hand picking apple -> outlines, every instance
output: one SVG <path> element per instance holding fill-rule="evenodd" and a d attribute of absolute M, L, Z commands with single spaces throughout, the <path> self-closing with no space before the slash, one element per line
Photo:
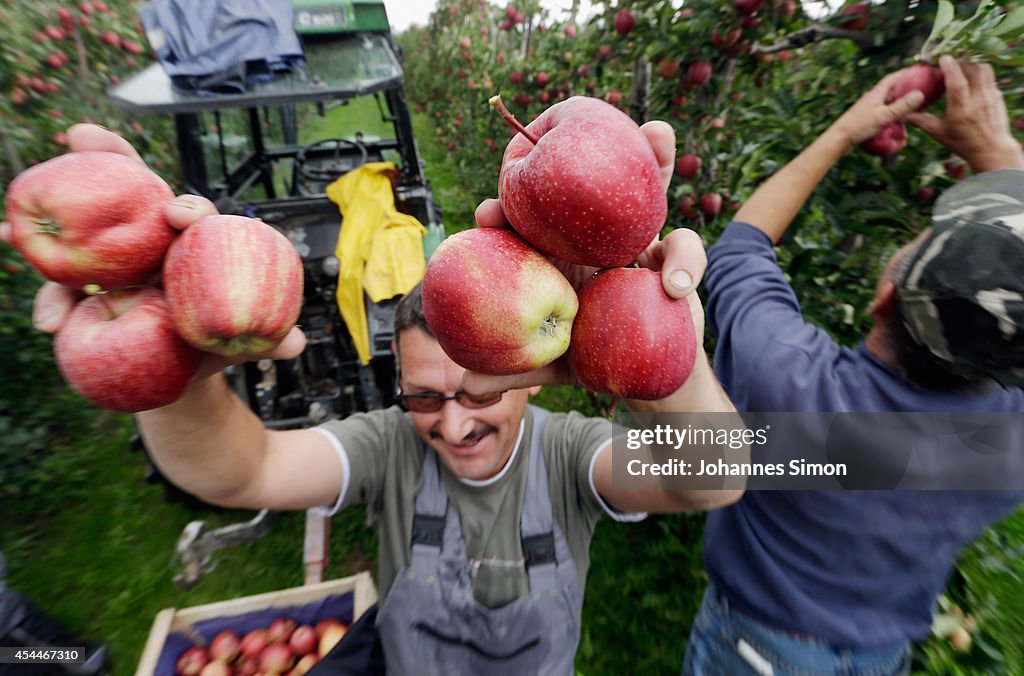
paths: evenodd
<path fill-rule="evenodd" d="M 894 80 L 886 96 L 886 104 L 901 99 L 913 91 L 921 92 L 923 96 L 915 111 L 923 110 L 942 97 L 945 90 L 944 78 L 940 69 L 927 64 L 920 63 L 898 71 Z M 863 143 L 862 148 L 870 154 L 884 157 L 895 153 L 905 147 L 907 142 L 906 130 L 902 121 L 893 121 L 888 123 L 874 136 Z"/>
<path fill-rule="evenodd" d="M 158 288 L 142 287 L 121 291 L 116 290 L 84 300 L 82 289 L 48 281 L 40 288 L 35 301 L 32 321 L 39 330 L 60 334 L 55 342 L 55 354 L 62 373 L 72 386 L 98 405 L 126 412 L 146 410 L 172 403 L 183 393 L 192 378 L 204 377 L 221 370 L 231 363 L 262 357 L 287 359 L 296 356 L 304 349 L 305 337 L 293 325 L 273 351 L 258 355 L 245 355 L 231 359 L 187 347 L 173 329 L 167 304 Z M 98 125 L 77 124 L 67 131 L 71 154 L 100 153 L 117 156 L 128 162 L 147 171 L 137 153 L 124 139 Z M 158 200 L 158 219 L 173 236 L 204 217 L 217 214 L 211 202 L 198 196 L 182 196 L 172 200 L 173 194 L 169 191 Z M 0 227 L 0 240 L 11 243 L 16 239 L 14 223 L 2 223 Z"/>

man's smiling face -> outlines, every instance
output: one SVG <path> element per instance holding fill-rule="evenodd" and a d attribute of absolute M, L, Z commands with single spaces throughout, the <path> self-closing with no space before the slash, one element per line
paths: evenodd
<path fill-rule="evenodd" d="M 411 418 L 419 435 L 438 453 L 454 474 L 462 478 L 479 481 L 494 477 L 504 467 L 513 451 L 530 392 L 526 390 L 514 390 L 505 393 L 499 402 L 484 408 L 473 409 L 465 407 L 455 400 L 446 401 L 439 411 L 432 413 L 410 412 Z M 435 339 L 419 328 L 411 328 L 399 333 L 398 340 L 402 391 L 407 394 L 437 393 L 450 397 L 460 391 L 464 369 L 451 360 L 443 351 Z"/>

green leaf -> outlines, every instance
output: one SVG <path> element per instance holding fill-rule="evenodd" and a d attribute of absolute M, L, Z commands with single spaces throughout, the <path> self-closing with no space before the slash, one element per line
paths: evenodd
<path fill-rule="evenodd" d="M 930 34 L 925 42 L 926 47 L 938 38 L 938 37 L 951 22 L 955 15 L 954 5 L 948 0 L 939 0 L 938 7 L 935 20 Z"/>
<path fill-rule="evenodd" d="M 1024 7 L 1019 7 L 1006 13 L 1000 22 L 991 32 L 992 35 L 1001 37 L 1010 38 L 1016 37 L 1024 35 Z"/>
<path fill-rule="evenodd" d="M 972 46 L 974 51 L 982 52 L 991 57 L 996 58 L 1008 52 L 1008 48 L 1007 43 L 1002 39 L 989 35 L 982 35 Z"/>

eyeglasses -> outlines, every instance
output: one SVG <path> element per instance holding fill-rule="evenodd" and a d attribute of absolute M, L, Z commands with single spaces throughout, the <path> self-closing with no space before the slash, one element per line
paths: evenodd
<path fill-rule="evenodd" d="M 447 396 L 434 392 L 411 394 L 406 394 L 399 391 L 397 398 L 400 404 L 408 411 L 420 413 L 434 413 L 440 411 L 447 401 L 454 400 L 467 409 L 480 409 L 495 405 L 502 399 L 503 392 L 488 393 L 480 395 L 473 395 L 466 392 L 458 392 L 454 395 Z"/>

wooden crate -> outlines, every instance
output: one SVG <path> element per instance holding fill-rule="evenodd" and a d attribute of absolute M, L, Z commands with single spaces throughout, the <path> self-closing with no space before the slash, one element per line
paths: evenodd
<path fill-rule="evenodd" d="M 333 595 L 343 595 L 351 592 L 353 596 L 353 621 L 377 600 L 377 592 L 370 573 L 362 572 L 352 576 L 325 582 L 180 609 L 172 608 L 165 609 L 158 613 L 154 621 L 135 676 L 153 676 L 169 634 L 181 634 L 196 637 L 195 625 L 204 621 L 245 615 L 256 611 L 302 607 Z"/>

